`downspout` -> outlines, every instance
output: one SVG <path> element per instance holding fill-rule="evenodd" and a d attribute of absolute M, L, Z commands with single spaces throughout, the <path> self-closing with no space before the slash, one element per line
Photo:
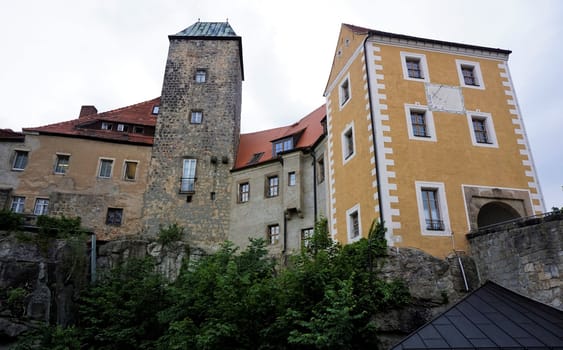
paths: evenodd
<path fill-rule="evenodd" d="M 316 156 L 314 150 L 311 149 L 311 155 L 313 159 L 313 187 L 314 207 L 314 221 L 316 224 L 317 220 L 317 177 Z"/>
<path fill-rule="evenodd" d="M 96 272 L 97 254 L 96 249 L 97 251 L 96 242 L 96 235 L 92 233 L 91 238 L 91 248 L 90 259 L 90 263 L 91 271 L 90 269 L 91 275 L 91 281 L 92 283 L 96 282 Z"/>
<path fill-rule="evenodd" d="M 374 165 L 376 174 L 377 188 L 378 202 L 380 217 L 380 223 L 384 224 L 384 218 L 380 180 L 380 169 L 378 169 L 379 162 L 378 159 L 378 151 L 376 143 L 375 125 L 374 120 L 373 113 L 371 87 L 369 76 L 369 67 L 366 67 L 367 82 L 367 86 L 369 98 L 370 122 L 371 122 L 372 140 L 374 149 L 374 153 L 375 163 Z M 364 58 L 367 66 L 369 61 L 368 60 L 367 49 L 366 44 L 369 37 L 369 33 L 363 42 L 364 54 Z"/>

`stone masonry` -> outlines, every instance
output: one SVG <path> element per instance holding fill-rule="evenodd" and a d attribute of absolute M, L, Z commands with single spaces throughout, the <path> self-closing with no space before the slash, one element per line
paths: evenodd
<path fill-rule="evenodd" d="M 560 217 L 552 221 L 548 216 L 543 223 L 529 226 L 476 235 L 469 238 L 472 256 L 477 264 L 482 281 L 491 280 L 514 291 L 559 309 L 563 311 L 563 300 L 561 296 L 562 285 L 561 278 L 563 271 L 563 219 Z"/>
<path fill-rule="evenodd" d="M 196 246 L 210 250 L 216 249 L 228 236 L 231 189 L 231 179 L 230 170 L 234 163 L 240 130 L 241 93 L 242 89 L 242 70 L 240 37 L 205 37 L 171 36 L 162 92 L 161 103 L 156 130 L 149 174 L 149 183 L 145 197 L 144 215 L 146 235 L 153 238 L 161 227 L 176 223 L 184 228 L 185 240 Z M 195 188 L 191 193 L 180 193 L 183 159 L 197 159 Z M 192 124 L 190 118 L 193 110 L 203 112 L 201 124 Z M 196 69 L 206 71 L 206 81 L 200 84 L 194 80 Z"/>

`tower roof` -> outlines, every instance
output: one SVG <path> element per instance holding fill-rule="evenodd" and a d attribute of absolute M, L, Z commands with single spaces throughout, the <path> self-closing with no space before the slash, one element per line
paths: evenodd
<path fill-rule="evenodd" d="M 173 36 L 198 37 L 238 37 L 234 31 L 228 22 L 199 22 L 199 21 L 176 34 Z"/>

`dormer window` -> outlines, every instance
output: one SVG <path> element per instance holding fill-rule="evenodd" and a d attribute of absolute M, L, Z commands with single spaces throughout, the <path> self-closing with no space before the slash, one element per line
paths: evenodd
<path fill-rule="evenodd" d="M 274 148 L 273 150 L 274 156 L 280 153 L 294 149 L 293 148 L 293 138 L 285 138 L 287 139 L 282 139 L 274 142 Z"/>
<path fill-rule="evenodd" d="M 128 130 L 128 125 L 122 124 L 118 124 L 117 127 L 117 131 L 123 132 L 127 132 Z"/>
<path fill-rule="evenodd" d="M 260 153 L 255 153 L 247 164 L 249 165 L 257 163 L 261 158 L 263 156 L 264 152 L 258 152 Z"/>
<path fill-rule="evenodd" d="M 159 111 L 159 105 L 155 105 L 154 107 L 153 105 L 152 114 L 154 115 L 158 115 Z"/>
<path fill-rule="evenodd" d="M 101 127 L 102 130 L 112 130 L 113 126 L 113 124 L 111 123 L 106 122 L 102 122 Z"/>
<path fill-rule="evenodd" d="M 133 131 L 135 133 L 139 134 L 143 134 L 144 132 L 144 128 L 141 126 L 134 126 Z"/>

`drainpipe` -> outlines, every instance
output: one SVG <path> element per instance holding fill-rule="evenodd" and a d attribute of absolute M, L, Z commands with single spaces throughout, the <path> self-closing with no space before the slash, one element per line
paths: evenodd
<path fill-rule="evenodd" d="M 376 143 L 375 125 L 374 120 L 373 114 L 373 110 L 371 98 L 371 88 L 369 76 L 370 72 L 368 68 L 366 67 L 367 82 L 368 80 L 367 86 L 369 98 L 369 102 L 370 118 L 372 135 L 372 139 L 374 150 L 375 163 L 374 165 L 376 173 L 377 186 L 378 202 L 380 217 L 380 221 L 383 225 L 384 221 L 384 217 L 382 199 L 381 189 L 380 182 L 380 169 L 378 169 L 379 162 L 378 159 L 378 151 Z M 367 66 L 369 61 L 368 60 L 367 49 L 366 45 L 369 37 L 369 33 L 363 43 L 364 51 L 364 55 L 365 61 Z"/>
<path fill-rule="evenodd" d="M 91 234 L 91 253 L 90 257 L 91 277 L 91 281 L 93 284 L 96 280 L 96 267 L 97 255 L 96 248 L 97 250 L 96 243 L 96 238 L 95 234 Z"/>
<path fill-rule="evenodd" d="M 311 149 L 311 155 L 313 159 L 313 187 L 314 207 L 314 221 L 316 224 L 317 220 L 317 179 L 316 160 L 316 156 L 314 150 Z"/>

